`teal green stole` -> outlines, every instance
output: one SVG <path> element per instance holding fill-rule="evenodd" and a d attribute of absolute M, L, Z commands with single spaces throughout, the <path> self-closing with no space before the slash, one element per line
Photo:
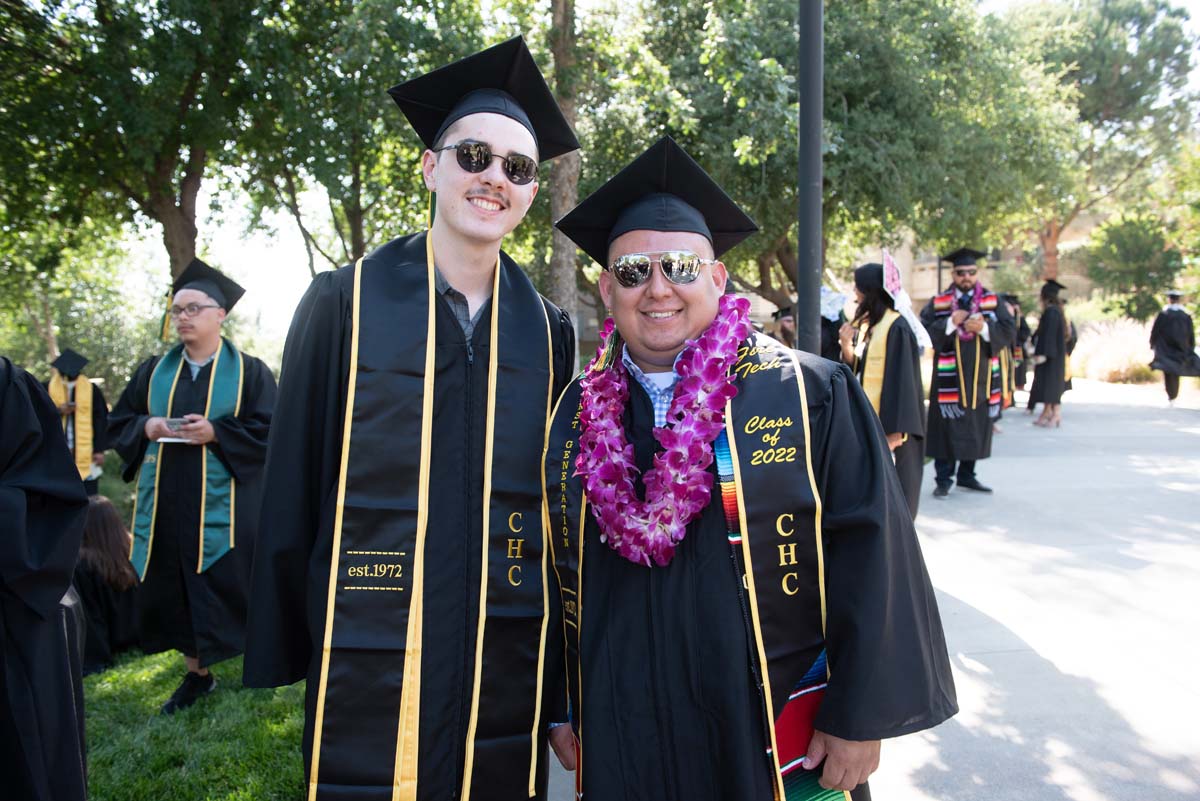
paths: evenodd
<path fill-rule="evenodd" d="M 235 546 L 235 484 L 229 471 L 206 445 L 202 469 L 202 492 L 196 573 L 203 573 Z M 197 446 L 151 441 L 147 446 L 137 478 L 134 514 L 133 541 L 130 559 L 140 578 L 144 578 L 152 550 L 158 502 L 159 474 L 167 451 L 163 446 L 192 447 Z M 239 414 L 244 370 L 241 354 L 224 338 L 213 360 L 204 416 L 210 420 Z M 147 408 L 151 416 L 170 417 L 173 412 L 174 394 L 180 373 L 184 366 L 184 346 L 181 342 L 167 352 L 156 365 L 149 380 Z"/>

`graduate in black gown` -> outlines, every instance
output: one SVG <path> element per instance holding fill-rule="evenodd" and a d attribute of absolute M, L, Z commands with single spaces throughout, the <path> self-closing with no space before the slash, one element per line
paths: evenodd
<path fill-rule="evenodd" d="M 1034 375 L 1029 397 L 1029 405 L 1032 410 L 1038 403 L 1043 404 L 1043 411 L 1034 424 L 1041 427 L 1059 427 L 1061 423 L 1061 409 L 1062 397 L 1068 386 L 1069 342 L 1073 339 L 1071 325 L 1065 315 L 1061 293 L 1066 287 L 1052 279 L 1045 282 L 1040 293 L 1042 310 L 1037 329 L 1032 336 Z"/>
<path fill-rule="evenodd" d="M 1161 370 L 1164 375 L 1164 384 L 1169 403 L 1173 405 L 1178 395 L 1181 376 L 1200 376 L 1200 356 L 1195 351 L 1195 340 L 1193 320 L 1182 305 L 1182 292 L 1172 289 L 1168 294 L 1168 304 L 1156 317 L 1151 330 L 1150 345 L 1154 352 L 1154 359 L 1150 365 L 1152 369 Z"/>
<path fill-rule="evenodd" d="M 1011 356 L 1013 383 L 1013 389 L 1025 390 L 1028 379 L 1027 374 L 1028 364 L 1025 352 L 1025 347 L 1030 338 L 1032 333 L 1023 311 L 1019 296 L 1012 294 L 1006 294 L 1002 297 L 1009 305 L 1014 322 L 1015 330 L 1014 340 L 1011 349 Z"/>
<path fill-rule="evenodd" d="M 108 407 L 100 386 L 91 382 L 82 371 L 90 360 L 70 348 L 65 348 L 52 364 L 52 376 L 44 385 L 58 408 L 68 446 L 71 450 L 88 494 L 95 495 L 98 490 L 98 482 L 105 456 Z"/>
<path fill-rule="evenodd" d="M 599 283 L 614 324 L 591 368 L 566 389 L 556 408 L 546 452 L 546 509 L 563 613 L 573 728 L 579 739 L 578 792 L 590 800 L 741 801 L 846 797 L 823 788 L 841 788 L 866 798 L 865 780 L 878 763 L 879 740 L 935 726 L 956 712 L 955 694 L 934 595 L 882 427 L 849 368 L 749 332 L 747 300 L 725 295 L 724 253 L 757 227 L 682 149 L 666 136 L 556 224 L 605 269 Z M 728 406 L 721 401 L 729 375 L 737 392 Z M 731 417 L 714 426 L 710 412 L 723 407 Z M 698 354 L 686 341 L 703 334 Z M 669 474 L 651 482 L 650 467 Z"/>
<path fill-rule="evenodd" d="M 924 464 L 925 410 L 917 339 L 906 319 L 895 310 L 895 301 L 885 288 L 883 264 L 872 263 L 859 266 L 853 274 L 858 309 L 853 320 L 843 326 L 839 334 L 842 361 L 849 365 L 863 387 L 882 424 L 912 518 L 916 519 Z"/>
<path fill-rule="evenodd" d="M 227 276 L 195 259 L 175 281 L 170 314 L 180 340 L 162 356 L 152 356 L 138 366 L 110 415 L 109 440 L 124 462 L 123 478 L 137 483 L 131 561 L 141 580 L 139 612 L 139 644 L 149 654 L 173 649 L 183 653 L 186 669 L 182 683 L 161 708 L 165 715 L 186 707 L 215 688 L 216 680 L 207 667 L 243 653 L 247 595 L 259 510 L 262 469 L 276 393 L 275 379 L 263 361 L 242 352 L 221 335 L 221 324 L 245 291 Z"/>
<path fill-rule="evenodd" d="M 83 675 L 101 671 L 110 666 L 116 654 L 137 646 L 137 616 L 138 578 L 128 558 L 131 544 L 130 536 L 116 509 L 107 497 L 92 494 L 89 498 L 88 512 L 73 582 L 82 603 L 87 627 L 83 656 Z"/>
<path fill-rule="evenodd" d="M 284 350 L 280 397 L 270 444 L 244 678 L 248 686 L 278 686 L 307 678 L 304 752 L 310 799 L 376 798 L 435 799 L 510 799 L 545 796 L 547 727 L 567 720 L 561 687 L 562 660 L 544 655 L 562 628 L 549 622 L 541 518 L 541 456 L 549 405 L 575 371 L 574 332 L 569 317 L 539 295 L 520 267 L 501 250 L 502 239 L 522 221 L 537 191 L 535 165 L 579 147 L 522 40 L 515 38 L 390 90 L 425 145 L 423 180 L 438 202 L 430 231 L 388 241 L 354 265 L 318 275 L 297 309 Z M 555 734 L 571 759 L 569 729 Z"/>
<path fill-rule="evenodd" d="M 80 801 L 86 797 L 82 702 L 74 610 L 62 606 L 77 558 L 87 499 L 63 435 L 58 411 L 38 381 L 0 356 L 0 520 L 4 520 L 0 548 L 0 796 L 25 801 Z"/>
<path fill-rule="evenodd" d="M 987 493 L 993 490 L 980 482 L 975 472 L 977 460 L 990 458 L 994 421 L 1001 413 L 1003 398 L 1000 352 L 1012 344 L 1015 334 L 1014 322 L 1005 304 L 978 281 L 978 261 L 986 254 L 969 248 L 962 248 L 941 258 L 952 263 L 953 285 L 927 303 L 919 316 L 933 343 L 934 355 L 927 423 L 926 454 L 934 458 L 936 482 L 934 498 L 946 499 L 952 486 Z"/>

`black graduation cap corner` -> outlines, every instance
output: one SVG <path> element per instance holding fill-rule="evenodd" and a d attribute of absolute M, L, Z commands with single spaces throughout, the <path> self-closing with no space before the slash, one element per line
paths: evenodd
<path fill-rule="evenodd" d="M 89 361 L 88 359 L 77 352 L 69 348 L 64 348 L 61 353 L 50 365 L 62 375 L 68 378 L 72 378 L 79 375 Z"/>
<path fill-rule="evenodd" d="M 513 119 L 528 129 L 537 140 L 539 160 L 546 161 L 579 148 L 579 143 L 521 36 L 516 36 L 501 43 L 393 87 L 387 90 L 427 148 L 432 148 L 445 130 L 458 119 L 474 113 L 497 113 Z"/>
<path fill-rule="evenodd" d="M 757 225 L 691 157 L 670 136 L 664 136 L 557 222 L 555 226 L 600 265 L 607 266 L 608 245 L 619 235 L 634 230 L 676 231 L 700 233 L 709 239 L 718 258 L 732 247 L 759 230 Z"/>
<path fill-rule="evenodd" d="M 984 258 L 987 254 L 984 252 L 969 248 L 964 247 L 940 257 L 942 261 L 949 261 L 954 266 L 963 266 L 976 265 L 980 259 Z"/>
<path fill-rule="evenodd" d="M 204 292 L 229 313 L 245 293 L 244 288 L 218 270 L 198 259 L 194 259 L 172 284 L 172 292 L 177 293 L 185 289 L 194 289 Z"/>

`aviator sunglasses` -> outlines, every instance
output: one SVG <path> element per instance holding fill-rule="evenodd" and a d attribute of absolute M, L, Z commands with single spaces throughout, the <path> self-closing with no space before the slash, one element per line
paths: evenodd
<path fill-rule="evenodd" d="M 538 164 L 533 158 L 520 154 L 514 154 L 503 156 L 493 153 L 489 145 L 479 142 L 467 140 L 454 145 L 447 145 L 434 151 L 455 150 L 458 164 L 464 170 L 470 173 L 480 173 L 487 169 L 494 157 L 502 159 L 504 172 L 509 181 L 516 185 L 526 185 L 536 178 Z"/>
<path fill-rule="evenodd" d="M 666 279 L 675 285 L 687 285 L 695 281 L 704 265 L 717 263 L 715 259 L 704 259 L 690 251 L 664 251 L 658 252 L 626 254 L 615 259 L 609 268 L 616 279 L 624 288 L 636 288 L 648 281 L 654 262 L 658 263 Z"/>

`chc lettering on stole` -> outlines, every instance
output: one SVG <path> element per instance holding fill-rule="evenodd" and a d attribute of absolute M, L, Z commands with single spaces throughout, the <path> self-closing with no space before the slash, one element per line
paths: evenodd
<path fill-rule="evenodd" d="M 510 537 L 507 541 L 507 559 L 512 560 L 524 560 L 523 545 L 525 539 L 522 537 Z M 508 527 L 510 532 L 514 534 L 520 534 L 524 529 L 522 512 L 512 512 L 508 518 Z M 520 586 L 523 581 L 521 577 L 522 567 L 519 562 L 509 566 L 507 573 L 508 583 L 514 587 Z"/>
<path fill-rule="evenodd" d="M 794 515 L 790 513 L 783 513 L 777 517 L 775 526 L 777 535 L 785 541 L 778 543 L 779 559 L 779 567 L 785 567 L 797 565 L 796 542 L 789 539 L 795 534 L 794 523 Z M 798 580 L 798 572 L 793 570 L 784 574 L 781 580 L 781 586 L 784 593 L 790 596 L 794 595 L 799 591 Z"/>

